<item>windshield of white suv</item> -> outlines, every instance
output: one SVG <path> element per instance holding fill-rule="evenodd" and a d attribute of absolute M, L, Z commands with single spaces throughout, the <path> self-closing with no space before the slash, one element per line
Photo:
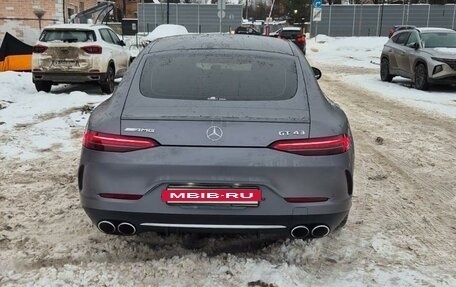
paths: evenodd
<path fill-rule="evenodd" d="M 422 33 L 421 35 L 422 39 L 422 43 L 424 48 L 456 48 L 456 33 Z"/>
<path fill-rule="evenodd" d="M 94 32 L 87 30 L 88 31 L 80 30 L 64 30 L 60 29 L 58 30 L 44 30 L 39 40 L 42 42 L 65 42 L 69 43 L 82 42 L 91 42 L 96 41 L 96 37 Z"/>

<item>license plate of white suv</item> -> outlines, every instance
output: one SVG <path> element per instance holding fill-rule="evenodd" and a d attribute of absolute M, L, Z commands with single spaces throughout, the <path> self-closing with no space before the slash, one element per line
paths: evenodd
<path fill-rule="evenodd" d="M 79 66 L 79 65 L 78 61 L 74 60 L 55 60 L 53 61 L 54 65 L 65 66 Z"/>

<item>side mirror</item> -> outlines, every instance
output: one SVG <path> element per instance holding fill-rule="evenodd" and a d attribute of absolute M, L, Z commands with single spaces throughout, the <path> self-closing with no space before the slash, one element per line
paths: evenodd
<path fill-rule="evenodd" d="M 321 78 L 322 77 L 322 73 L 320 69 L 313 67 L 312 67 L 314 75 L 317 80 Z"/>
<path fill-rule="evenodd" d="M 416 50 L 420 48 L 419 44 L 415 42 L 408 44 L 407 46 Z"/>
<path fill-rule="evenodd" d="M 122 46 L 122 47 L 126 46 L 126 43 L 122 40 L 121 39 L 118 43 L 118 45 Z"/>

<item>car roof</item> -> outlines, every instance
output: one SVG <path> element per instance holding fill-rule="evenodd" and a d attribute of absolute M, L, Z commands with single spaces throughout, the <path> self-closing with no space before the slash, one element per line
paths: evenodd
<path fill-rule="evenodd" d="M 427 33 L 438 32 L 442 32 L 449 33 L 447 32 L 456 33 L 456 31 L 450 29 L 444 28 L 428 27 L 424 27 L 422 28 L 417 28 L 417 30 L 421 33 Z"/>
<path fill-rule="evenodd" d="M 57 25 L 53 25 L 45 27 L 44 29 L 52 30 L 53 29 L 73 29 L 90 30 L 94 30 L 100 28 L 109 28 L 109 27 L 105 25 L 95 24 L 55 24 Z"/>
<path fill-rule="evenodd" d="M 291 45 L 286 41 L 285 41 L 271 37 L 260 37 L 253 35 L 247 35 L 215 34 L 191 34 L 187 35 L 182 35 L 160 38 L 150 44 L 147 53 L 151 53 L 174 50 L 187 50 L 218 49 L 241 50 L 256 51 L 277 53 L 289 55 L 294 55 Z"/>

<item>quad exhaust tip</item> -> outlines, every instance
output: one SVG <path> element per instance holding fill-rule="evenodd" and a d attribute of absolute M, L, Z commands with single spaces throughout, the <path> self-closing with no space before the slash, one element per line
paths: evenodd
<path fill-rule="evenodd" d="M 114 224 L 108 221 L 100 221 L 97 225 L 98 229 L 103 232 L 107 234 L 113 234 L 116 230 Z"/>
<path fill-rule="evenodd" d="M 290 233 L 293 238 L 301 239 L 307 237 L 309 234 L 309 230 L 306 226 L 300 225 L 293 228 Z"/>
<path fill-rule="evenodd" d="M 316 238 L 320 238 L 325 236 L 329 234 L 330 232 L 330 230 L 328 226 L 324 225 L 318 225 L 312 229 L 311 235 Z"/>
<path fill-rule="evenodd" d="M 136 229 L 134 225 L 131 224 L 126 222 L 123 222 L 118 225 L 117 229 L 120 234 L 127 235 L 133 235 L 136 233 Z"/>

